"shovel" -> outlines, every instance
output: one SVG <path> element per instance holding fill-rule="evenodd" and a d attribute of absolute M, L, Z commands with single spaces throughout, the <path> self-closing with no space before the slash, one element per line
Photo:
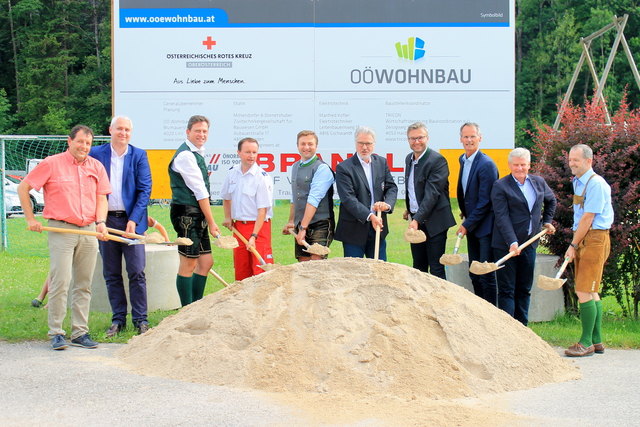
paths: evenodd
<path fill-rule="evenodd" d="M 330 249 L 328 247 L 315 243 L 313 245 L 309 245 L 306 241 L 302 241 L 305 247 L 305 251 L 311 254 L 322 256 L 328 255 L 330 253 Z M 290 235 L 293 235 L 295 240 L 295 231 L 292 227 L 287 230 Z"/>
<path fill-rule="evenodd" d="M 167 242 L 163 239 L 159 233 L 152 233 L 149 235 L 141 235 L 133 233 L 128 233 L 122 230 L 112 228 L 108 227 L 107 229 L 110 233 L 117 234 L 124 236 L 129 236 L 133 237 L 138 240 L 142 244 L 148 244 L 171 245 L 184 245 L 189 246 L 193 244 L 192 239 L 184 238 L 178 238 L 173 242 Z"/>
<path fill-rule="evenodd" d="M 223 249 L 233 249 L 238 247 L 239 245 L 236 239 L 231 236 L 222 236 L 219 232 L 215 237 L 216 240 L 214 244 L 219 247 Z"/>
<path fill-rule="evenodd" d="M 425 242 L 427 239 L 426 235 L 423 231 L 418 229 L 416 230 L 409 228 L 404 232 L 404 239 L 408 242 L 414 244 Z M 408 217 L 409 222 L 413 221 L 410 214 Z"/>
<path fill-rule="evenodd" d="M 380 237 L 380 233 L 381 231 L 380 227 L 376 227 L 375 241 L 374 252 L 374 260 L 378 260 L 379 258 Z M 378 210 L 376 216 L 377 214 L 378 219 L 381 219 L 382 214 L 382 210 Z"/>
<path fill-rule="evenodd" d="M 247 247 L 256 257 L 260 263 L 259 267 L 265 271 L 270 271 L 270 270 L 278 267 L 280 265 L 274 264 L 267 264 L 257 250 L 253 247 L 249 247 L 247 239 L 234 227 L 232 227 L 232 231 Z"/>
<path fill-rule="evenodd" d="M 94 231 L 86 230 L 79 230 L 55 227 L 43 226 L 42 230 L 50 232 L 54 232 L 70 234 L 85 235 L 93 236 L 95 237 L 102 236 L 102 234 Z M 122 237 L 107 234 L 107 238 L 110 240 L 131 245 L 141 244 L 141 242 L 137 240 L 129 239 Z"/>
<path fill-rule="evenodd" d="M 473 261 L 469 269 L 470 272 L 477 275 L 481 275 L 489 273 L 497 270 L 509 259 L 514 256 L 516 252 L 514 251 L 509 253 L 495 263 L 485 262 L 481 263 L 477 261 Z M 547 233 L 547 229 L 544 229 L 518 247 L 518 250 L 521 250 L 528 246 L 535 241 Z"/>
<path fill-rule="evenodd" d="M 222 283 L 224 287 L 229 287 L 230 285 L 216 272 L 211 268 L 209 271 L 210 274 L 220 282 Z"/>
<path fill-rule="evenodd" d="M 462 263 L 462 257 L 458 253 L 461 241 L 463 237 L 463 233 L 459 233 L 454 247 L 453 254 L 443 254 L 440 258 L 439 262 L 443 265 L 456 265 Z"/>
<path fill-rule="evenodd" d="M 539 275 L 537 281 L 537 286 L 544 290 L 555 290 L 561 288 L 567 279 L 560 279 L 560 277 L 563 273 L 567 266 L 569 262 L 569 258 L 567 256 L 554 278 L 551 278 L 543 275 Z"/>

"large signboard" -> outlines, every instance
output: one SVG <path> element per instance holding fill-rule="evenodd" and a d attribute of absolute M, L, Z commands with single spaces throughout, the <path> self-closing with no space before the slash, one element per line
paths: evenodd
<path fill-rule="evenodd" d="M 514 134 L 514 0 L 443 1 L 435 0 L 180 0 L 113 0 L 114 113 L 131 116 L 134 123 L 134 144 L 149 150 L 173 150 L 184 140 L 187 119 L 194 114 L 204 114 L 213 122 L 207 146 L 213 197 L 217 197 L 227 169 L 236 162 L 236 142 L 244 136 L 256 137 L 262 146 L 259 162 L 274 177 L 276 199 L 290 198 L 289 168 L 297 160 L 296 133 L 306 128 L 319 134 L 319 154 L 333 166 L 354 152 L 353 131 L 357 125 L 369 126 L 377 132 L 376 153 L 387 157 L 397 183 L 402 184 L 405 157 L 409 151 L 406 135 L 406 126 L 418 120 L 428 124 L 431 147 L 437 150 L 461 148 L 457 129 L 466 121 L 478 122 L 482 127 L 484 149 L 512 149 Z M 164 178 L 153 176 L 156 183 Z"/>

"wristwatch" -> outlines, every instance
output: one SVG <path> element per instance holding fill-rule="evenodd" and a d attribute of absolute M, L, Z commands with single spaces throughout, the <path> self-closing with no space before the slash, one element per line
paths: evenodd
<path fill-rule="evenodd" d="M 569 243 L 571 244 L 569 245 L 575 249 L 578 249 L 578 245 L 573 243 Z"/>
<path fill-rule="evenodd" d="M 104 224 L 107 222 L 104 220 L 97 220 L 96 222 L 95 220 L 95 225 Z"/>
<path fill-rule="evenodd" d="M 253 237 L 257 239 L 258 235 L 259 234 L 253 233 L 249 236 L 252 237 Z"/>
<path fill-rule="evenodd" d="M 308 229 L 307 228 L 309 227 L 300 225 L 299 228 L 299 229 L 304 231 Z"/>

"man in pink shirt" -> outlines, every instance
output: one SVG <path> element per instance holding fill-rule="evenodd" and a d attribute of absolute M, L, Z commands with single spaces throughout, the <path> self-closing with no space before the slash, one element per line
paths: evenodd
<path fill-rule="evenodd" d="M 34 216 L 28 192 L 33 188 L 44 191 L 45 207 L 43 213 L 49 226 L 74 230 L 87 230 L 102 233 L 101 240 L 106 240 L 107 194 L 112 193 L 106 171 L 100 162 L 88 156 L 93 140 L 93 132 L 88 126 L 78 125 L 73 128 L 68 139 L 68 151 L 45 158 L 37 167 L 28 174 L 18 187 L 18 192 L 28 228 L 33 231 L 42 232 L 42 225 Z M 97 240 L 92 236 L 52 232 L 48 236 L 50 259 L 50 276 L 48 314 L 49 335 L 53 350 L 62 350 L 67 347 L 62 326 L 67 310 L 67 294 L 71 291 L 72 326 L 71 345 L 87 348 L 96 348 L 97 344 L 88 333 L 88 319 L 91 295 L 91 285 L 98 248 Z M 69 289 L 73 276 L 73 287 Z"/>

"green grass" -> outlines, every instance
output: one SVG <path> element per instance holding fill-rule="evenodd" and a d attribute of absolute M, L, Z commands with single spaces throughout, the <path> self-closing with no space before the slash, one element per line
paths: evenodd
<path fill-rule="evenodd" d="M 31 308 L 30 302 L 39 292 L 48 270 L 48 257 L 46 233 L 38 234 L 26 231 L 24 218 L 10 218 L 8 222 L 9 250 L 0 253 L 0 339 L 9 341 L 38 340 L 46 339 L 47 329 L 47 310 Z M 619 308 L 614 299 L 606 297 L 603 333 L 607 347 L 640 348 L 640 322 L 619 318 Z M 552 345 L 566 346 L 576 341 L 580 334 L 579 318 L 566 314 L 550 322 L 535 323 L 530 325 L 535 332 Z M 389 261 L 406 265 L 412 265 L 410 250 L 402 235 L 407 223 L 401 219 L 405 202 L 399 201 L 393 214 L 389 216 L 389 225 L 391 232 L 387 238 L 387 253 Z M 288 216 L 289 203 L 278 202 L 274 208 L 274 220 L 272 226 L 272 245 L 276 263 L 286 265 L 296 262 L 293 253 L 293 240 L 291 236 L 280 234 Z M 101 342 L 126 342 L 135 332 L 129 324 L 129 329 L 113 339 L 107 339 L 104 333 L 111 323 L 111 313 L 91 312 L 89 326 L 93 337 Z M 230 284 L 234 280 L 232 252 L 214 247 L 215 270 Z M 165 225 L 171 237 L 176 237 L 170 224 L 168 207 L 150 206 L 150 214 Z M 162 319 L 177 311 L 157 311 L 148 314 L 152 326 L 158 324 Z M 206 295 L 219 290 L 222 286 L 212 276 L 207 283 Z M 449 229 L 447 252 L 453 251 L 456 227 Z M 342 257 L 341 242 L 333 242 L 331 257 Z M 215 220 L 221 225 L 223 219 L 222 206 L 213 206 Z M 455 219 L 459 221 L 457 201 L 452 199 Z M 63 328 L 70 332 L 68 315 Z M 463 242 L 461 252 L 466 252 L 466 246 Z"/>

